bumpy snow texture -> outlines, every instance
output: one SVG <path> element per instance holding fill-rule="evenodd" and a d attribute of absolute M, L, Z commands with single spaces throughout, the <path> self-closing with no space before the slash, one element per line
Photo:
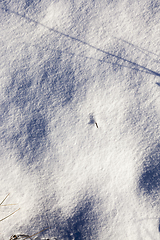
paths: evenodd
<path fill-rule="evenodd" d="M 1 0 L 0 5 L 0 78 L 1 131 L 0 198 L 0 220 L 14 212 L 11 216 L 0 222 L 0 240 L 9 240 L 13 234 L 22 240 L 22 235 L 32 236 L 31 239 L 68 240 L 133 240 L 160 239 L 160 233 L 160 133 L 160 104 L 159 100 L 160 92 L 160 4 L 158 0 L 133 1 L 129 0 L 78 0 L 74 1 L 62 0 Z"/>

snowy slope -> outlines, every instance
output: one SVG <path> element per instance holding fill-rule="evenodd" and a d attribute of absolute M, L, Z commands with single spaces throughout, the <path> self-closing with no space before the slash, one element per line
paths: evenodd
<path fill-rule="evenodd" d="M 160 104 L 159 100 L 160 88 L 160 5 L 158 0 L 132 1 L 123 0 L 115 1 L 81 0 L 73 1 L 61 0 L 57 1 L 43 0 L 7 0 L 0 2 L 0 37 L 1 117 L 1 157 L 0 180 L 0 203 L 10 193 L 0 208 L 0 219 L 4 218 L 11 213 L 20 208 L 17 212 L 0 222 L 0 239 L 9 240 L 12 235 L 25 234 L 30 236 L 44 229 L 47 229 L 31 238 L 39 240 L 45 239 L 76 240 L 123 240 L 160 239 L 159 219 L 160 215 L 159 197 L 160 193 L 160 151 L 159 134 Z"/>

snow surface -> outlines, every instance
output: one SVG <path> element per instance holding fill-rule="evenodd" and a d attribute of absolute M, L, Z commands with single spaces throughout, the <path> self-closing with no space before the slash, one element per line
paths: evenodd
<path fill-rule="evenodd" d="M 94 0 L 78 0 L 74 1 L 60 0 L 1 0 L 0 5 L 0 36 L 1 118 L 1 156 L 0 179 L 0 203 L 10 193 L 0 208 L 0 220 L 20 208 L 17 212 L 0 222 L 0 239 L 9 240 L 12 235 L 25 234 L 30 236 L 44 229 L 48 229 L 31 238 L 39 240 L 45 239 L 74 240 L 89 239 L 100 240 L 156 240 L 160 239 L 160 204 L 159 200 L 160 192 L 160 150 L 159 135 L 160 103 L 159 99 L 160 87 L 160 4 L 158 0 L 133 1 L 129 0 Z"/>

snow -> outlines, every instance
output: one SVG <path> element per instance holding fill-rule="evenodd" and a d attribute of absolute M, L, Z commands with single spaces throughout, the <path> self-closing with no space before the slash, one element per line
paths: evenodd
<path fill-rule="evenodd" d="M 52 1 L 13 0 L 0 2 L 1 36 L 0 40 L 1 116 L 1 157 L 0 180 L 0 202 L 4 201 L 0 206 L 0 220 L 17 210 L 14 214 L 0 222 L 0 239 L 5 240 L 10 239 L 12 235 L 29 235 L 33 239 L 42 240 L 46 239 L 73 240 L 91 239 L 98 240 L 121 240 L 160 239 L 160 209 L 159 204 L 160 188 L 160 150 L 159 139 L 160 129 L 159 125 L 160 111 L 159 93 L 160 89 L 160 25 L 159 18 L 160 6 L 158 1 L 132 1 L 127 0 L 115 1 L 87 1 L 83 0 L 71 1 L 60 0 Z"/>

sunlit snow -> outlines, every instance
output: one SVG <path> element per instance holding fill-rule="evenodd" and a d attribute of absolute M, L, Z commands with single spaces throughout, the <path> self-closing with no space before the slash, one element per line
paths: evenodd
<path fill-rule="evenodd" d="M 0 202 L 0 239 L 4 240 L 15 239 L 27 239 L 46 240 L 91 240 L 160 240 L 160 144 L 159 137 L 160 103 L 159 98 L 160 90 L 160 4 L 158 0 L 133 1 L 127 0 L 112 1 L 84 0 L 71 1 L 63 0 L 55 1 L 45 0 L 1 0 L 0 5 L 0 48 L 1 132 Z"/>

